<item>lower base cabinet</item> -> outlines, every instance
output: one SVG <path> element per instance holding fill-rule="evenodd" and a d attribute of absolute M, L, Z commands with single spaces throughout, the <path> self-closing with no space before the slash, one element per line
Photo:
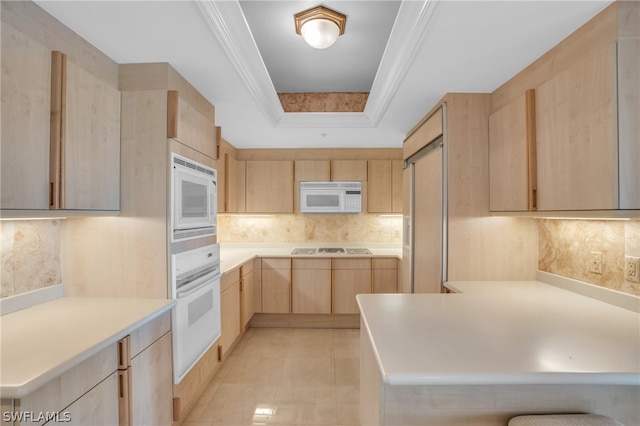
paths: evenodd
<path fill-rule="evenodd" d="M 112 344 L 24 397 L 16 400 L 2 399 L 2 425 L 79 425 L 83 426 L 122 425 L 171 425 L 173 417 L 172 391 L 173 387 L 170 312 L 166 313 L 137 329 L 117 343 Z M 8 420 L 4 412 L 15 412 L 14 417 Z"/>
<path fill-rule="evenodd" d="M 292 313 L 313 314 L 331 314 L 331 259 L 292 259 Z"/>
<path fill-rule="evenodd" d="M 333 278 L 332 301 L 333 299 L 332 313 L 337 314 L 358 314 L 359 310 L 356 299 L 357 294 L 371 293 L 372 281 L 371 262 L 371 258 L 351 258 L 349 259 L 333 259 Z"/>
<path fill-rule="evenodd" d="M 241 330 L 240 273 L 238 268 L 223 275 L 221 281 L 221 336 L 218 341 L 218 352 L 221 361 L 232 346 L 237 337 L 241 334 Z"/>

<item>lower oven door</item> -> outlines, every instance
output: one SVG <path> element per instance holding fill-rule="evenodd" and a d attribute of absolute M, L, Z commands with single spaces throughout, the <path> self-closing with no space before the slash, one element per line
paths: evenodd
<path fill-rule="evenodd" d="M 220 274 L 183 294 L 178 293 L 172 317 L 173 333 L 173 344 L 174 384 L 178 384 L 200 358 L 213 344 L 221 336 L 220 301 Z"/>

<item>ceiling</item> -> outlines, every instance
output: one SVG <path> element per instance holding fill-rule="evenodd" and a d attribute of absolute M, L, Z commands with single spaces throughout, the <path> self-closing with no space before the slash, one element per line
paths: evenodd
<path fill-rule="evenodd" d="M 401 147 L 407 131 L 447 92 L 491 92 L 610 4 L 610 0 L 485 1 L 361 0 L 316 2 L 308 0 L 136 1 L 70 1 L 38 0 L 39 5 L 118 63 L 168 62 L 216 107 L 216 124 L 222 127 L 223 138 L 238 148 L 356 148 Z M 277 96 L 282 91 L 304 92 L 345 91 L 370 91 L 364 113 L 284 113 Z M 293 14 L 320 4 L 347 15 L 346 33 L 331 47 L 325 51 L 309 48 L 295 33 Z"/>

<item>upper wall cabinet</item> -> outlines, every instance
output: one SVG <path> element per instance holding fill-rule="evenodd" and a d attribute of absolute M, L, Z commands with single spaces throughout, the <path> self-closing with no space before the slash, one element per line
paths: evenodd
<path fill-rule="evenodd" d="M 536 203 L 535 104 L 535 94 L 532 89 L 527 92 L 496 112 L 489 116 L 489 180 L 490 184 L 489 193 L 489 205 L 491 211 L 527 211 L 536 209 Z"/>
<path fill-rule="evenodd" d="M 368 160 L 368 199 L 367 208 L 369 213 L 402 213 L 402 187 L 403 183 L 402 172 L 402 160 Z"/>
<path fill-rule="evenodd" d="M 296 160 L 295 163 L 294 198 L 294 202 L 295 212 L 300 212 L 299 193 L 300 182 L 307 181 L 330 181 L 331 177 L 330 164 L 331 164 L 330 160 Z"/>
<path fill-rule="evenodd" d="M 3 15 L 2 36 L 2 188 L 1 208 L 11 210 L 44 210 L 53 209 L 115 211 L 119 210 L 120 119 L 120 93 L 114 84 L 87 70 L 61 52 L 53 52 L 47 47 L 6 22 Z M 10 10 L 7 20 L 13 16 Z"/>
<path fill-rule="evenodd" d="M 294 161 L 246 161 L 246 212 L 255 213 L 293 213 L 294 164 Z"/>
<path fill-rule="evenodd" d="M 368 173 L 367 160 L 332 160 L 330 173 L 331 175 L 331 181 L 362 181 L 362 212 L 365 213 L 368 205 Z"/>
<path fill-rule="evenodd" d="M 620 149 L 630 144 L 638 144 L 637 136 L 619 134 L 617 130 L 618 111 L 616 84 L 616 48 L 612 46 L 597 50 L 540 86 L 536 90 L 536 117 L 538 180 L 538 211 L 573 210 L 608 210 L 640 208 L 640 195 L 637 190 L 621 204 L 620 194 L 626 190 L 628 185 L 637 186 L 640 179 L 638 164 L 628 164 L 629 159 L 619 157 Z M 636 120 L 639 114 L 636 104 Z"/>
<path fill-rule="evenodd" d="M 168 96 L 167 137 L 174 139 L 214 159 L 217 159 L 217 131 L 216 131 L 214 110 L 212 106 L 206 104 L 204 108 L 198 108 L 182 96 L 178 90 L 168 90 Z M 204 109 L 209 111 L 201 111 Z"/>

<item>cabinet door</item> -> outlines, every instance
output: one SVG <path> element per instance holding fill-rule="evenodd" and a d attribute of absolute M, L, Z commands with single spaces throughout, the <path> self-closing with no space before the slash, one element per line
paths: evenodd
<path fill-rule="evenodd" d="M 331 314 L 331 259 L 293 259 L 292 264 L 292 313 L 317 314 Z"/>
<path fill-rule="evenodd" d="M 293 161 L 246 161 L 246 211 L 253 213 L 289 213 L 293 212 Z"/>
<path fill-rule="evenodd" d="M 362 181 L 362 212 L 365 213 L 368 205 L 368 181 L 367 160 L 331 160 L 331 181 Z"/>
<path fill-rule="evenodd" d="M 69 60 L 67 64 L 66 89 L 66 123 L 63 164 L 64 176 L 64 201 L 59 208 L 74 210 L 119 210 L 120 206 L 120 112 L 121 100 L 119 90 L 102 81 L 90 73 L 80 68 Z"/>
<path fill-rule="evenodd" d="M 10 24 L 2 22 L 1 31 L 1 95 L 0 166 L 0 208 L 5 209 L 49 209 L 49 133 L 51 82 L 51 51 L 13 28 Z"/>
<path fill-rule="evenodd" d="M 167 105 L 168 103 L 167 128 L 167 137 L 174 139 L 212 158 L 217 158 L 217 133 L 213 106 L 208 105 L 197 108 L 181 96 L 179 92 L 173 90 L 168 92 Z M 211 109 L 207 112 L 200 109 Z"/>
<path fill-rule="evenodd" d="M 294 199 L 294 204 L 295 212 L 300 212 L 299 193 L 299 184 L 303 181 L 330 181 L 331 178 L 330 173 L 330 160 L 295 160 Z"/>
<path fill-rule="evenodd" d="M 373 293 L 397 293 L 398 274 L 397 263 L 397 259 L 393 258 L 374 258 L 372 261 L 372 271 Z"/>
<path fill-rule="evenodd" d="M 604 210 L 617 208 L 617 148 L 614 142 L 614 87 L 613 62 L 611 49 L 607 47 L 594 52 L 536 89 L 536 114 L 538 210 L 544 211 L 563 210 Z"/>
<path fill-rule="evenodd" d="M 171 333 L 166 333 L 158 340 L 131 359 L 131 400 L 132 408 L 131 413 L 133 425 L 168 425 L 172 423 L 173 417 L 173 389 Z"/>
<path fill-rule="evenodd" d="M 390 213 L 392 210 L 392 167 L 391 160 L 368 160 L 368 212 L 383 213 Z"/>
<path fill-rule="evenodd" d="M 333 259 L 333 265 L 332 276 L 333 280 L 332 297 L 332 312 L 335 314 L 355 314 L 359 313 L 356 298 L 357 294 L 371 293 L 371 259 Z"/>
<path fill-rule="evenodd" d="M 219 344 L 222 356 L 224 356 L 232 345 L 241 332 L 240 323 L 241 323 L 240 288 L 239 275 L 234 274 L 228 287 L 225 282 L 221 283 L 221 336 L 219 340 Z M 222 277 L 224 281 L 227 275 Z"/>
<path fill-rule="evenodd" d="M 290 313 L 291 295 L 291 278 L 290 259 L 275 259 L 263 258 L 262 263 L 262 313 Z"/>
<path fill-rule="evenodd" d="M 249 261 L 241 266 L 241 280 L 242 284 L 241 288 L 242 312 L 242 329 L 246 328 L 248 323 L 254 314 L 255 312 L 255 284 L 253 266 L 253 261 Z"/>
<path fill-rule="evenodd" d="M 392 170 L 391 182 L 392 188 L 392 213 L 403 213 L 403 196 L 404 192 L 403 187 L 403 160 L 391 160 Z"/>
<path fill-rule="evenodd" d="M 535 155 L 535 91 L 531 90 L 489 116 L 489 151 L 490 211 L 520 211 L 535 210 L 536 184 Z"/>
<path fill-rule="evenodd" d="M 245 195 L 246 187 L 246 178 L 245 180 L 246 165 L 245 161 L 238 161 L 228 154 L 225 154 L 226 172 L 226 196 L 227 212 L 240 213 L 246 211 Z"/>

